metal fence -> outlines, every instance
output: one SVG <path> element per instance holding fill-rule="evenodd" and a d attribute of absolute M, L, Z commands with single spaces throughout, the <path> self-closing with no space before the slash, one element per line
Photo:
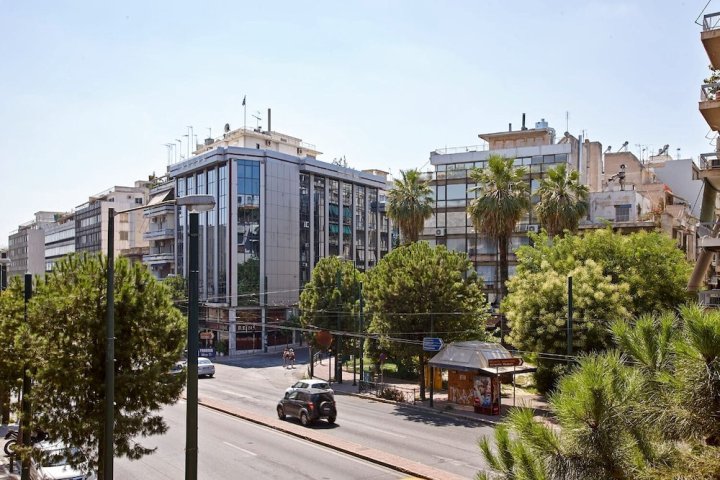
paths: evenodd
<path fill-rule="evenodd" d="M 400 402 L 414 404 L 419 398 L 419 393 L 417 388 L 404 387 L 394 384 L 366 381 L 360 381 L 360 391 L 363 392 L 372 394 L 377 397 Z"/>

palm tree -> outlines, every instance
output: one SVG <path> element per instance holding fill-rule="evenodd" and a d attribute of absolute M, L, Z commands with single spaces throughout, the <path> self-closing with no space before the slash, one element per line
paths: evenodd
<path fill-rule="evenodd" d="M 469 178 L 478 185 L 471 188 L 469 192 L 476 192 L 476 198 L 471 201 L 467 211 L 477 232 L 495 238 L 498 244 L 499 260 L 499 281 L 500 285 L 498 301 L 505 297 L 507 291 L 505 283 L 508 277 L 508 241 L 523 213 L 529 209 L 528 184 L 525 178 L 527 171 L 522 167 L 514 168 L 512 159 L 507 158 L 497 155 L 491 155 L 488 160 L 488 166 L 483 169 L 471 169 Z"/>
<path fill-rule="evenodd" d="M 434 201 L 431 188 L 428 181 L 422 179 L 420 172 L 416 169 L 411 170 L 401 170 L 402 179 L 394 181 L 394 186 L 388 193 L 388 207 L 387 214 L 399 228 L 405 244 L 417 242 L 425 221 L 433 215 L 433 205 Z"/>
<path fill-rule="evenodd" d="M 537 193 L 541 198 L 535 208 L 542 224 L 550 236 L 561 234 L 565 229 L 573 232 L 577 231 L 579 222 L 587 213 L 589 208 L 588 197 L 588 187 L 580 183 L 578 170 L 568 170 L 566 164 L 561 164 L 548 171 L 546 177 L 542 179 Z"/>

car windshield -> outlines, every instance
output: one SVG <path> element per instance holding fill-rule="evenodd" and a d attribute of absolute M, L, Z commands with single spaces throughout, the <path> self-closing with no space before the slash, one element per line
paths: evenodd
<path fill-rule="evenodd" d="M 314 385 L 313 383 L 313 388 L 324 389 L 329 389 L 329 387 L 328 383 L 315 383 Z"/>
<path fill-rule="evenodd" d="M 198 364 L 203 364 L 208 365 L 206 364 L 211 364 L 210 360 L 209 360 L 205 358 L 199 358 L 198 360 Z"/>
<path fill-rule="evenodd" d="M 61 448 L 56 450 L 49 450 L 43 452 L 42 465 L 46 467 L 52 467 L 63 466 L 68 465 L 68 459 L 65 453 Z"/>

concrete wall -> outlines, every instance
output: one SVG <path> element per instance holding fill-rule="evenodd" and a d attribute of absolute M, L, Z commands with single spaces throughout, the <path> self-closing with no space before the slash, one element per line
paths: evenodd
<path fill-rule="evenodd" d="M 697 168 L 692 159 L 681 159 L 658 163 L 652 163 L 651 165 L 658 180 L 668 185 L 675 194 L 683 198 L 689 205 L 693 216 L 700 218 L 700 214 L 703 195 L 704 184 L 702 180 L 698 179 L 696 174 Z"/>
<path fill-rule="evenodd" d="M 603 220 L 615 221 L 616 216 L 615 205 L 621 205 L 630 204 L 629 222 L 637 222 L 642 220 L 642 215 L 649 212 L 652 207 L 652 203 L 650 199 L 645 197 L 639 192 L 632 190 L 617 191 L 594 192 L 590 194 L 590 218 L 593 223 L 601 222 Z M 638 212 L 638 206 L 640 206 L 640 212 Z"/>

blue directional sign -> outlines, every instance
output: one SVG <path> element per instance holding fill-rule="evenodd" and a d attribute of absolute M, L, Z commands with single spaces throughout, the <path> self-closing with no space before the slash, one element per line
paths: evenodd
<path fill-rule="evenodd" d="M 431 351 L 435 352 L 441 350 L 443 346 L 443 342 L 441 338 L 433 337 L 423 337 L 423 351 Z"/>

